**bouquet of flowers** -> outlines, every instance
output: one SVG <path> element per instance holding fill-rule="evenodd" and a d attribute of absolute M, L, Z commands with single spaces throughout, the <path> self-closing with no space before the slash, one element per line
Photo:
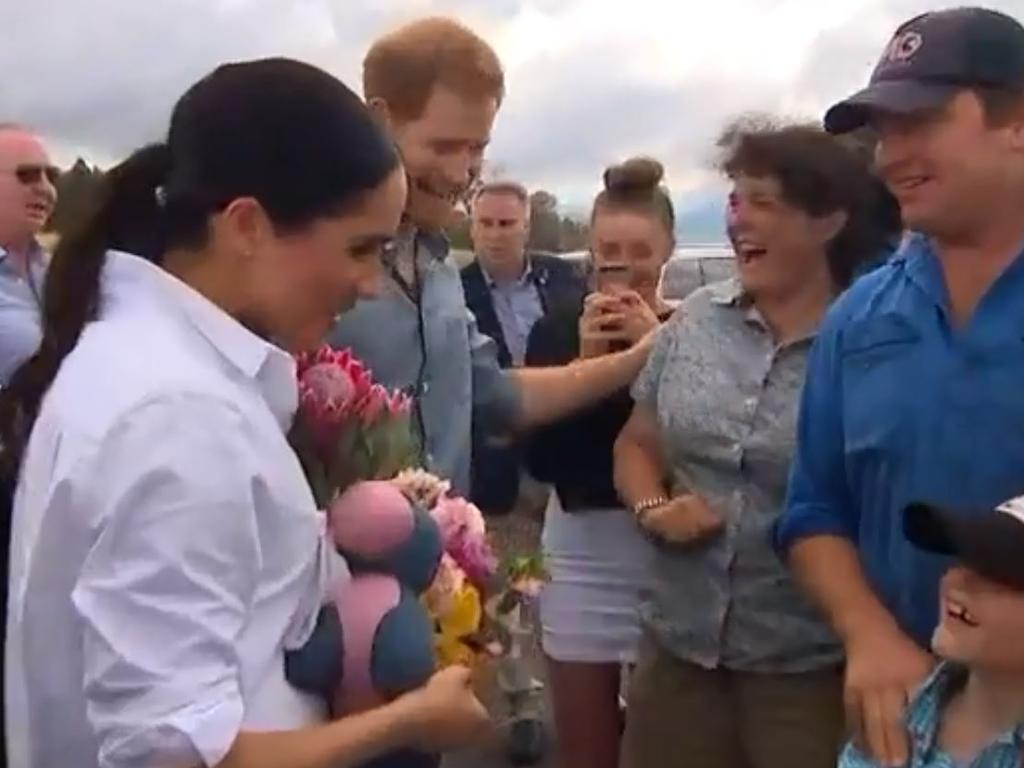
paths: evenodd
<path fill-rule="evenodd" d="M 410 399 L 375 384 L 369 371 L 347 350 L 339 351 L 326 347 L 298 359 L 300 405 L 290 438 L 320 506 L 327 511 L 331 537 L 353 572 L 352 580 L 332 591 L 333 605 L 327 607 L 309 644 L 288 657 L 288 678 L 300 688 L 317 690 L 331 698 L 337 713 L 362 709 L 421 685 L 437 667 L 458 664 L 472 666 L 506 651 L 500 624 L 519 607 L 528 591 L 522 588 L 541 571 L 531 558 L 520 559 L 516 567 L 501 572 L 488 540 L 485 520 L 478 507 L 452 493 L 448 482 L 418 467 L 420 451 L 412 424 Z"/>

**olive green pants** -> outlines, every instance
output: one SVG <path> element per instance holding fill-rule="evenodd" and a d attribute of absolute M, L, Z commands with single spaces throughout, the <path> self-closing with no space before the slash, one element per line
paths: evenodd
<path fill-rule="evenodd" d="M 629 689 L 627 715 L 620 768 L 835 768 L 844 737 L 843 678 L 841 669 L 784 675 L 739 672 L 722 669 L 709 670 L 673 657 L 646 634 Z"/>

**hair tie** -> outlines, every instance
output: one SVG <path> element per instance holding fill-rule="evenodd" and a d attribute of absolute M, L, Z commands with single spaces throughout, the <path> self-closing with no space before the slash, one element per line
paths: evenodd
<path fill-rule="evenodd" d="M 166 208 L 167 200 L 167 194 L 164 185 L 158 185 L 154 190 L 154 196 L 157 206 L 162 209 Z"/>

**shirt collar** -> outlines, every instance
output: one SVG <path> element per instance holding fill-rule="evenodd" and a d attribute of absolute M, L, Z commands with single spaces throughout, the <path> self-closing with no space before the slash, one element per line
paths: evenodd
<path fill-rule="evenodd" d="M 736 276 L 709 286 L 711 302 L 717 305 L 744 311 L 744 318 L 746 322 L 768 332 L 770 328 L 762 315 L 748 294 L 744 291 L 741 281 Z M 817 329 L 800 338 L 788 342 L 783 346 L 788 347 L 805 342 L 812 341 L 817 335 Z"/>
<path fill-rule="evenodd" d="M 712 303 L 719 306 L 743 310 L 745 314 L 745 320 L 749 323 L 767 331 L 768 326 L 763 317 L 749 296 L 743 289 L 742 284 L 738 278 L 733 277 L 724 281 L 714 284 L 709 287 L 711 294 L 710 298 Z"/>
<path fill-rule="evenodd" d="M 414 232 L 414 237 L 427 251 L 433 258 L 439 261 L 443 261 L 448 255 L 450 251 L 450 242 L 447 236 L 444 232 L 438 232 L 434 233 L 416 229 Z"/>
<path fill-rule="evenodd" d="M 503 285 L 513 285 L 522 286 L 529 282 L 533 272 L 533 267 L 532 260 L 527 253 L 524 260 L 524 267 L 520 275 L 515 279 L 506 283 L 500 283 L 493 278 L 487 270 L 485 264 L 477 258 L 478 263 L 489 288 L 499 287 Z"/>
<path fill-rule="evenodd" d="M 29 247 L 29 263 L 40 266 L 45 265 L 47 254 L 45 250 L 37 240 L 33 238 Z M 9 258 L 9 252 L 2 246 L 0 246 L 0 264 L 7 268 L 7 262 Z"/>
<path fill-rule="evenodd" d="M 893 263 L 902 265 L 910 279 L 932 300 L 935 305 L 944 309 L 949 305 L 948 292 L 940 263 L 929 238 L 919 233 L 909 233 L 904 238 L 897 252 L 892 259 Z"/>
<path fill-rule="evenodd" d="M 961 690 L 966 683 L 969 672 L 965 666 L 942 661 L 925 683 L 910 706 L 908 713 L 908 729 L 914 742 L 916 752 L 922 755 L 931 755 L 936 747 L 942 718 L 942 714 L 950 700 Z M 993 743 L 1009 746 L 1018 749 L 1024 744 L 1024 722 L 1005 731 L 996 738 Z"/>
<path fill-rule="evenodd" d="M 741 283 L 738 278 L 733 277 L 721 282 L 713 284 L 709 287 L 712 302 L 718 305 L 731 307 L 748 306 L 753 305 L 749 298 L 745 293 Z"/>
<path fill-rule="evenodd" d="M 104 298 L 115 305 L 139 300 L 147 301 L 156 296 L 177 312 L 198 334 L 202 336 L 225 362 L 244 377 L 255 382 L 263 397 L 284 429 L 290 424 L 297 406 L 297 389 L 294 360 L 291 355 L 253 333 L 219 307 L 188 285 L 149 261 L 129 253 L 109 251 L 103 275 Z"/>

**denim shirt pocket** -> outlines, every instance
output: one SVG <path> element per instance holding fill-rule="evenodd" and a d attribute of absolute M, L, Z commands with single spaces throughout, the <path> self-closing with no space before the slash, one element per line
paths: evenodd
<path fill-rule="evenodd" d="M 844 329 L 841 359 L 843 395 L 842 402 L 845 439 L 847 453 L 882 451 L 893 448 L 904 433 L 913 396 L 913 371 L 909 363 L 921 337 L 919 331 L 902 316 L 888 315 L 852 323 Z"/>

